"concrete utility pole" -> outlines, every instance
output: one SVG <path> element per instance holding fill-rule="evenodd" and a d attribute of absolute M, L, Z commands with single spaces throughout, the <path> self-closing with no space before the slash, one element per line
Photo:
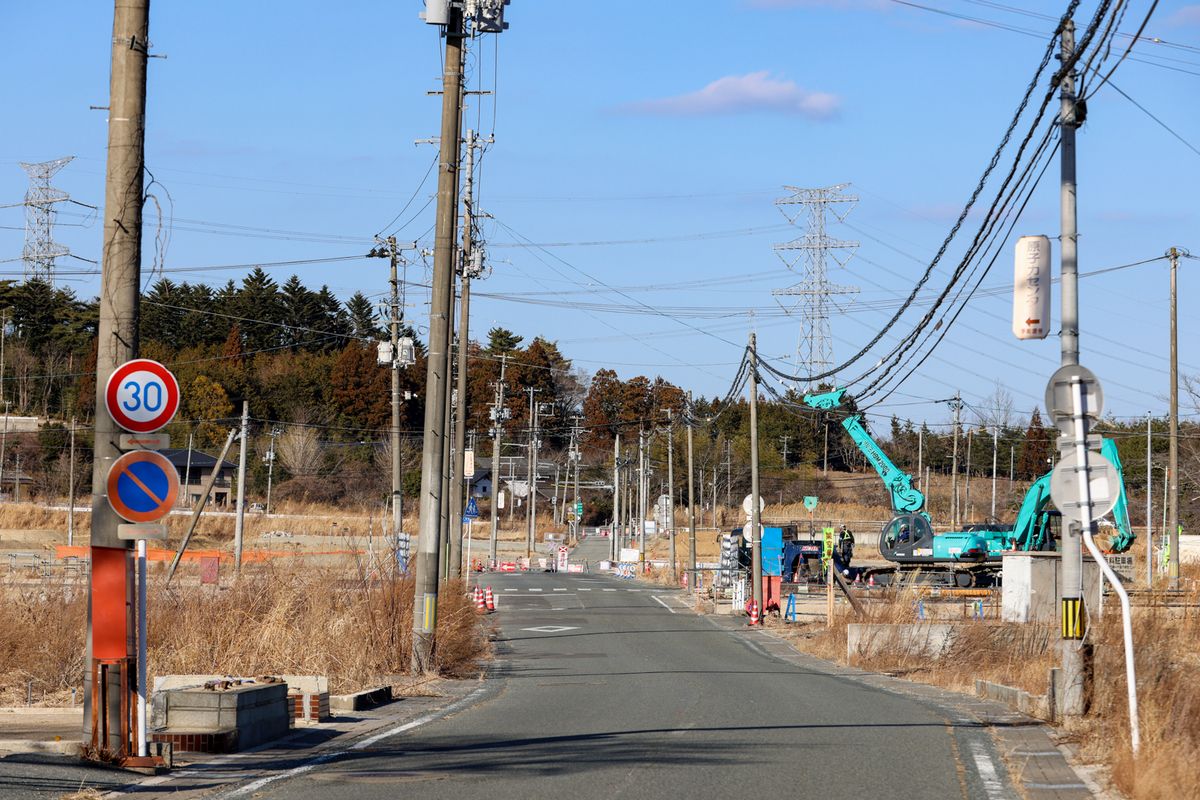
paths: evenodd
<path fill-rule="evenodd" d="M 491 519 L 489 550 L 489 557 L 494 569 L 497 561 L 499 508 L 498 499 L 502 490 L 501 469 L 501 443 L 503 426 L 505 378 L 507 355 L 502 353 L 500 375 L 496 385 L 496 400 L 492 410 L 493 442 L 491 470 L 492 484 Z M 509 497 L 510 507 L 513 499 Z"/>
<path fill-rule="evenodd" d="M 106 382 L 115 368 L 138 354 L 138 316 L 141 261 L 146 83 L 148 48 L 149 0 L 116 0 L 111 38 L 112 58 L 110 77 L 109 128 L 103 234 L 96 377 L 94 462 L 92 480 L 91 555 L 92 570 L 88 618 L 87 661 L 89 668 L 85 680 L 85 744 L 120 755 L 131 755 L 132 732 L 127 713 L 135 693 L 136 657 L 132 648 L 133 637 L 129 554 L 133 542 L 118 539 L 117 526 L 122 522 L 110 506 L 106 495 L 106 476 L 120 453 L 116 445 L 120 431 L 115 423 L 104 411 Z M 112 586 L 123 586 L 118 597 Z"/>
<path fill-rule="evenodd" d="M 610 560 L 617 561 L 619 533 L 621 527 L 620 518 L 620 435 L 618 431 L 614 436 L 613 492 L 612 507 L 613 505 L 612 522 L 610 533 Z"/>
<path fill-rule="evenodd" d="M 235 569 L 240 571 L 242 563 L 244 525 L 245 503 L 245 484 L 247 460 L 249 408 L 248 401 L 244 400 L 242 410 L 240 433 L 240 441 L 238 479 L 238 492 L 236 506 L 235 537 Z"/>
<path fill-rule="evenodd" d="M 966 510 L 964 517 L 964 521 L 970 521 L 972 514 L 972 510 L 970 498 L 970 483 L 972 468 L 972 455 L 973 429 L 968 429 L 967 433 L 966 466 L 964 498 L 964 506 Z"/>
<path fill-rule="evenodd" d="M 960 415 L 962 404 L 960 392 L 956 392 L 955 397 L 948 401 L 953 413 L 953 441 L 952 474 L 951 523 L 953 529 L 958 531 L 960 510 L 958 500 L 958 443 L 960 423 Z"/>
<path fill-rule="evenodd" d="M 268 480 L 266 500 L 264 511 L 264 515 L 269 515 L 271 500 L 273 480 L 273 469 L 275 458 L 275 445 L 276 439 L 281 433 L 281 429 L 274 427 L 270 433 L 270 443 L 267 456 L 268 470 Z"/>
<path fill-rule="evenodd" d="M 690 569 L 688 588 L 694 592 L 695 588 L 697 563 L 696 550 L 696 521 L 694 499 L 695 482 L 693 452 L 693 423 L 691 403 L 691 394 L 689 393 L 686 419 L 687 437 L 688 491 L 688 500 Z"/>
<path fill-rule="evenodd" d="M 69 441 L 68 510 L 68 546 L 73 546 L 74 530 L 75 488 L 75 449 L 76 417 L 71 417 Z"/>
<path fill-rule="evenodd" d="M 1180 251 L 1172 246 L 1167 252 L 1170 264 L 1170 375 L 1169 448 L 1168 460 L 1169 486 L 1167 499 L 1168 507 L 1168 533 L 1169 551 L 1168 574 L 1171 589 L 1178 589 L 1180 581 L 1179 501 L 1178 464 L 1178 351 L 1177 324 L 1177 273 Z"/>
<path fill-rule="evenodd" d="M 762 604 L 762 559 L 760 523 L 759 445 L 758 426 L 758 374 L 756 342 L 756 335 L 752 332 L 749 339 L 750 359 L 750 456 L 751 478 L 751 503 L 750 522 L 752 559 L 752 597 L 760 615 L 760 622 L 764 610 Z"/>
<path fill-rule="evenodd" d="M 637 477 L 638 475 L 637 530 L 639 553 L 639 567 L 643 566 L 646 560 L 645 547 L 645 527 L 647 500 L 646 449 L 646 437 L 644 429 L 639 429 Z"/>
<path fill-rule="evenodd" d="M 1060 244 L 1061 250 L 1061 365 L 1079 365 L 1079 325 L 1076 184 L 1076 130 L 1080 121 L 1077 117 L 1075 70 L 1065 68 L 1060 82 L 1061 226 Z M 1062 665 L 1063 690 L 1059 695 L 1063 716 L 1079 716 L 1085 713 L 1089 703 L 1091 672 L 1091 647 L 1082 643 L 1086 611 L 1083 607 L 1082 566 L 1082 532 L 1078 524 L 1064 525 L 1060 548 L 1061 628 L 1063 635 L 1060 646 Z M 1061 64 L 1066 68 L 1075 56 L 1074 21 L 1069 19 L 1064 25 L 1061 41 Z"/>
<path fill-rule="evenodd" d="M 678 580 L 676 557 L 676 535 L 674 520 L 675 513 L 673 463 L 673 427 L 672 410 L 668 409 L 669 426 L 667 430 L 668 452 L 668 507 L 667 522 L 669 541 L 672 579 L 676 584 Z"/>
<path fill-rule="evenodd" d="M 1153 478 L 1152 465 L 1152 418 L 1150 412 L 1147 412 L 1146 463 L 1147 478 L 1146 499 L 1146 524 L 1145 529 L 1146 551 L 1146 566 L 1147 588 L 1151 588 L 1153 581 L 1153 548 L 1152 499 Z"/>
<path fill-rule="evenodd" d="M 446 373 L 449 344 L 447 327 L 452 311 L 454 287 L 453 259 L 456 241 L 464 24 L 462 10 L 449 6 L 445 28 L 445 57 L 442 87 L 442 111 L 433 276 L 430 309 L 420 507 L 420 532 L 415 569 L 412 669 L 417 675 L 431 669 L 437 617 L 441 532 L 442 484 L 445 468 L 446 409 L 450 378 Z"/>
<path fill-rule="evenodd" d="M 920 486 L 921 480 L 924 474 L 923 467 L 924 435 L 924 422 L 921 429 L 918 432 L 918 455 L 917 476 L 918 486 Z M 928 496 L 926 488 L 925 495 Z"/>
<path fill-rule="evenodd" d="M 464 500 L 464 486 L 469 477 L 464 474 L 466 437 L 465 433 L 468 404 L 467 381 L 469 337 L 469 311 L 471 279 L 479 274 L 475 271 L 476 253 L 474 238 L 474 181 L 475 151 L 479 146 L 475 132 L 468 128 L 465 138 L 466 165 L 464 174 L 462 243 L 460 273 L 461 290 L 457 358 L 457 411 L 454 430 L 454 475 L 450 495 L 450 543 L 449 576 L 456 579 L 461 573 Z"/>
<path fill-rule="evenodd" d="M 528 386 L 527 390 L 530 398 L 530 433 L 528 453 L 528 465 L 529 469 L 527 485 L 528 489 L 527 510 L 527 557 L 532 558 L 536 545 L 536 502 L 539 443 L 538 405 L 535 396 L 540 390 Z"/>
<path fill-rule="evenodd" d="M 401 426 L 401 385 L 400 376 L 401 362 L 399 350 L 401 317 L 402 313 L 398 264 L 400 256 L 394 235 L 388 239 L 390 250 L 390 315 L 389 328 L 392 356 L 390 367 L 391 389 L 391 426 L 390 431 L 391 453 L 391 483 L 393 547 L 399 549 L 399 538 L 403 531 L 403 476 Z"/>
<path fill-rule="evenodd" d="M 997 484 L 998 462 L 998 440 L 999 428 L 997 425 L 993 431 L 993 463 L 992 486 L 991 509 L 990 516 L 994 521 L 996 518 L 996 498 Z"/>

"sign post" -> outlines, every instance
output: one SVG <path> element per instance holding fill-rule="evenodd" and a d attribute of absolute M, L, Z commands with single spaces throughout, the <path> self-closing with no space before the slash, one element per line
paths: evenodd
<path fill-rule="evenodd" d="M 118 426 L 130 433 L 119 436 L 119 447 L 128 451 L 115 460 L 107 473 L 105 486 L 108 503 L 117 516 L 131 524 L 117 526 L 119 539 L 134 539 L 136 544 L 137 592 L 137 676 L 136 757 L 143 760 L 148 758 L 147 725 L 147 538 L 165 539 L 166 527 L 156 523 L 168 514 L 175 503 L 179 492 L 179 476 L 173 464 L 156 450 L 169 444 L 167 437 L 151 435 L 167 425 L 178 411 L 180 400 L 179 386 L 175 376 L 160 363 L 146 359 L 134 359 L 119 366 L 109 376 L 104 393 L 106 412 Z M 93 617 L 94 626 L 100 621 Z"/>

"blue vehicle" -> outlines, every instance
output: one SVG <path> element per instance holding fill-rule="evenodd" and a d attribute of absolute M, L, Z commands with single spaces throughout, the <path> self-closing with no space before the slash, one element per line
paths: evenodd
<path fill-rule="evenodd" d="M 879 548 L 882 556 L 898 566 L 866 569 L 862 575 L 886 583 L 919 573 L 921 581 L 963 587 L 992 585 L 999 573 L 1002 553 L 1015 550 L 1032 551 L 1056 550 L 1062 518 L 1050 503 L 1050 474 L 1044 475 L 1034 482 L 1026 494 L 1013 524 L 987 523 L 967 525 L 963 530 L 935 534 L 929 514 L 924 510 L 925 498 L 920 490 L 912 486 L 912 477 L 897 467 L 862 425 L 860 415 L 852 414 L 842 421 L 843 427 L 874 467 L 890 493 L 894 518 L 884 525 L 880 535 Z M 1131 528 L 1120 460 L 1114 442 L 1104 439 L 1101 453 L 1115 465 L 1121 478 L 1121 487 L 1114 513 L 1116 533 L 1110 540 L 1108 552 L 1125 552 L 1135 539 Z M 805 395 L 804 402 L 812 408 L 830 410 L 842 407 L 846 390 L 839 389 L 828 393 Z"/>

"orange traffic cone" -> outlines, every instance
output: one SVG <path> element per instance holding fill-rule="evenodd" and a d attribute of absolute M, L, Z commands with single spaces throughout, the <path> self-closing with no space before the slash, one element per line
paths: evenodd
<path fill-rule="evenodd" d="M 760 621 L 757 604 L 753 600 L 750 602 L 749 623 L 751 626 L 758 625 Z"/>
<path fill-rule="evenodd" d="M 486 587 L 484 595 L 485 601 L 485 607 L 487 612 L 493 612 L 495 609 L 495 601 L 493 592 L 490 585 Z"/>
<path fill-rule="evenodd" d="M 869 575 L 869 580 L 868 584 L 870 588 L 875 586 L 875 582 L 874 575 Z"/>
<path fill-rule="evenodd" d="M 473 596 L 475 607 L 477 611 L 486 611 L 485 598 L 482 589 L 476 585 Z"/>

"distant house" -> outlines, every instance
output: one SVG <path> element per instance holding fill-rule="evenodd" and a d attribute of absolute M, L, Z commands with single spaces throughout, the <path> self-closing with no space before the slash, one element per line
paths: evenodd
<path fill-rule="evenodd" d="M 203 487 L 217 462 L 217 457 L 198 450 L 190 449 L 165 449 L 160 451 L 172 464 L 177 470 L 180 480 L 179 503 L 190 506 L 198 502 L 203 492 Z M 217 478 L 209 498 L 210 503 L 220 506 L 229 506 L 233 499 L 233 482 L 237 469 L 237 464 L 227 460 L 222 460 Z"/>
<path fill-rule="evenodd" d="M 529 494 L 528 461 L 522 456 L 512 457 L 505 455 L 502 460 L 499 478 L 501 485 L 509 490 L 510 496 L 523 500 Z M 471 496 L 490 499 L 493 495 L 495 478 L 492 473 L 492 459 L 485 457 L 475 456 L 475 472 L 471 478 Z M 539 465 L 538 474 L 538 493 L 539 501 L 549 501 L 553 496 L 554 463 L 542 461 Z"/>

